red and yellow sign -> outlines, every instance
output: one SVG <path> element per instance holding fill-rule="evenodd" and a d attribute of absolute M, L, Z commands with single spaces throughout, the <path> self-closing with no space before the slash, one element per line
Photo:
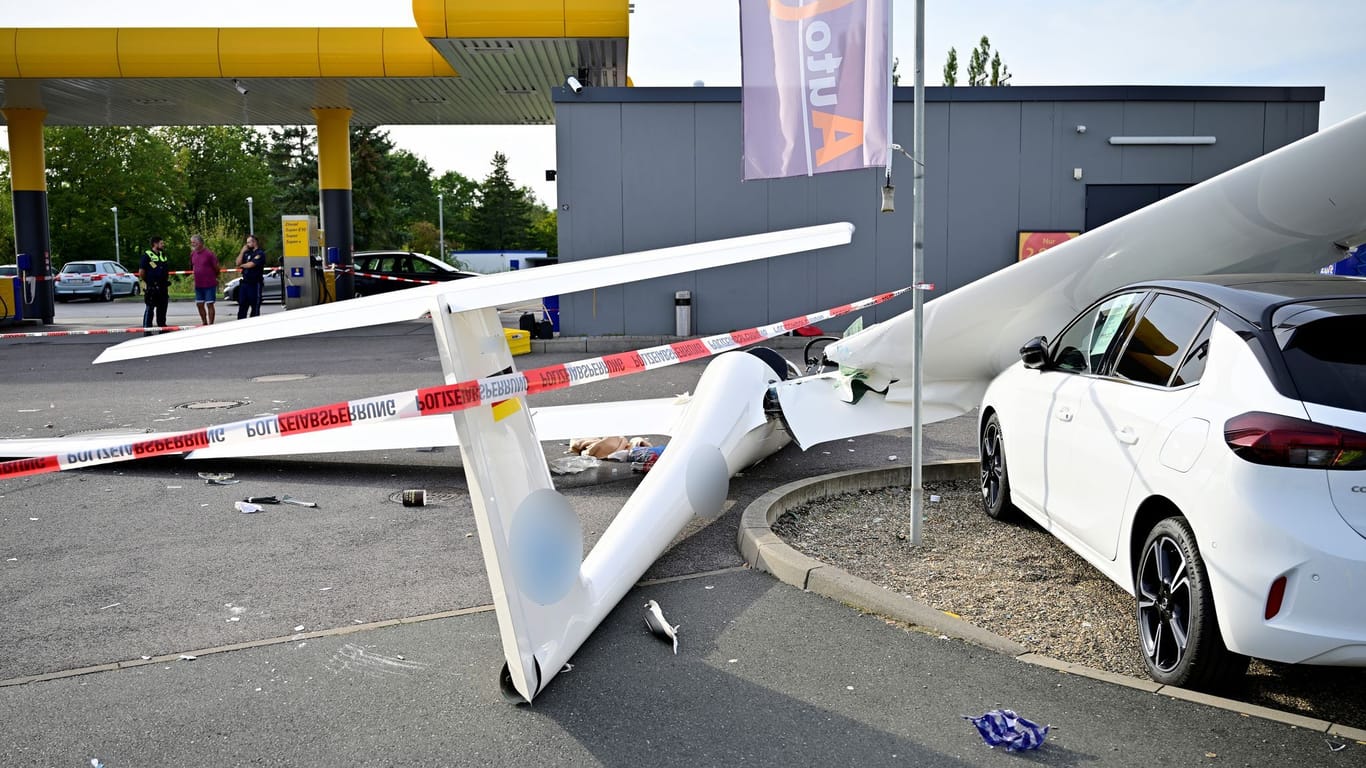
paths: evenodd
<path fill-rule="evenodd" d="M 1018 260 L 1022 261 L 1054 246 L 1078 236 L 1080 232 L 1044 232 L 1020 231 L 1018 235 Z"/>

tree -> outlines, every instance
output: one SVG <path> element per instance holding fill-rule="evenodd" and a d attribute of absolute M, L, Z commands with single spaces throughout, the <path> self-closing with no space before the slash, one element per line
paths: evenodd
<path fill-rule="evenodd" d="M 352 128 L 350 137 L 352 188 L 353 243 L 358 250 L 396 247 L 395 234 L 398 227 L 394 215 L 389 181 L 388 154 L 395 148 L 387 133 L 372 127 Z"/>
<path fill-rule="evenodd" d="M 548 208 L 540 207 L 538 216 L 532 226 L 530 234 L 530 244 L 532 249 L 543 251 L 550 257 L 557 258 L 558 252 L 557 212 Z"/>
<path fill-rule="evenodd" d="M 967 73 L 969 86 L 1000 86 L 1007 85 L 1010 75 L 997 52 L 993 55 L 988 37 L 983 35 L 978 46 L 971 54 Z"/>
<path fill-rule="evenodd" d="M 978 47 L 971 52 L 967 72 L 967 86 L 1008 86 L 1011 74 L 998 53 L 991 50 L 989 38 L 985 35 L 980 38 Z M 957 85 L 959 63 L 956 48 L 950 47 L 943 70 L 943 85 L 951 87 Z"/>
<path fill-rule="evenodd" d="M 15 239 L 10 161 L 8 152 L 0 148 L 0 258 L 8 262 L 12 254 L 17 254 L 17 247 Z"/>
<path fill-rule="evenodd" d="M 182 215 L 185 194 L 184 177 L 175 170 L 175 158 L 170 146 L 158 132 L 144 127 L 88 127 L 52 126 L 45 128 L 45 156 L 47 171 L 51 253 L 58 263 L 73 259 L 111 258 L 115 255 L 112 206 L 118 208 L 121 257 L 127 267 L 147 246 L 149 236 L 158 235 L 173 243 L 185 233 Z M 188 261 L 187 251 L 168 249 L 173 269 Z"/>
<path fill-rule="evenodd" d="M 493 169 L 479 187 L 478 202 L 471 215 L 468 250 L 513 250 L 526 249 L 528 242 L 528 233 L 533 221 L 534 194 L 529 188 L 515 188 L 507 171 L 507 157 L 500 152 L 495 152 L 492 162 Z"/>
<path fill-rule="evenodd" d="M 282 129 L 270 131 L 267 155 L 271 192 L 269 199 L 279 215 L 319 215 L 318 170 L 315 139 L 311 130 L 304 126 L 290 126 Z"/>
<path fill-rule="evenodd" d="M 442 195 L 442 209 L 444 216 L 444 233 L 447 250 L 468 250 L 469 230 L 473 210 L 478 200 L 479 184 L 473 180 L 455 171 L 448 171 L 433 182 L 434 195 Z"/>
<path fill-rule="evenodd" d="M 250 217 L 267 229 L 279 216 L 270 195 L 271 185 L 266 142 L 262 134 L 251 128 L 239 126 L 167 127 L 161 131 L 175 153 L 177 168 L 184 177 L 187 193 L 182 205 L 181 217 L 185 225 L 192 230 L 206 219 L 222 220 L 226 227 L 238 229 L 237 240 L 245 233 Z M 246 202 L 249 197 L 253 200 L 251 217 Z"/>

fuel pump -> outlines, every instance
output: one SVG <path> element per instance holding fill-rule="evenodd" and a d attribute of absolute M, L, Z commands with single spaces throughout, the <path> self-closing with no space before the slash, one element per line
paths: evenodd
<path fill-rule="evenodd" d="M 286 309 L 302 308 L 319 303 L 319 275 L 321 263 L 321 233 L 316 216 L 306 215 L 286 215 L 282 217 L 283 249 L 281 271 L 284 281 L 284 301 Z"/>

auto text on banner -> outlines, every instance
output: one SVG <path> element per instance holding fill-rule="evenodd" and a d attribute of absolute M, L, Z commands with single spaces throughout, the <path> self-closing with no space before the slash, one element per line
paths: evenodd
<path fill-rule="evenodd" d="M 890 69 L 890 0 L 811 0 L 799 5 L 792 0 L 740 0 L 744 180 L 777 178 L 870 167 L 885 167 L 889 151 Z"/>

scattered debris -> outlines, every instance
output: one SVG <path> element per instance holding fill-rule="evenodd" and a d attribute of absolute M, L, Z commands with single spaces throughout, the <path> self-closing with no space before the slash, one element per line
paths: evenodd
<path fill-rule="evenodd" d="M 1047 725 L 1041 726 L 1017 715 L 1014 711 L 1007 709 L 997 709 L 988 711 L 979 717 L 964 715 L 963 718 L 973 723 L 986 743 L 992 747 L 1003 745 L 1011 752 L 1037 749 L 1042 745 L 1051 727 Z"/>
<path fill-rule="evenodd" d="M 425 506 L 427 502 L 427 491 L 424 489 L 407 489 L 402 491 L 402 505 L 406 507 L 414 507 Z"/>
<path fill-rule="evenodd" d="M 261 505 L 238 500 L 234 505 L 236 509 L 245 514 L 250 514 L 263 511 L 263 507 Z"/>
<path fill-rule="evenodd" d="M 894 454 L 888 456 L 888 460 L 893 462 L 898 460 L 898 456 Z"/>
<path fill-rule="evenodd" d="M 294 626 L 294 631 L 297 632 L 301 632 L 305 630 L 305 625 L 299 625 L 295 627 Z"/>
<path fill-rule="evenodd" d="M 627 438 L 623 436 L 607 436 L 605 437 L 577 438 L 570 441 L 567 453 L 575 454 L 616 461 L 627 461 L 633 449 L 642 448 L 649 448 L 651 444 L 647 438 L 641 437 Z"/>
<path fill-rule="evenodd" d="M 241 481 L 234 479 L 234 473 L 221 473 L 199 472 L 198 477 L 204 480 L 206 485 L 229 485 L 238 483 Z"/>
<path fill-rule="evenodd" d="M 646 621 L 647 627 L 655 636 L 672 644 L 674 654 L 677 654 L 678 646 L 677 632 L 682 625 L 671 625 L 665 618 L 659 605 L 655 600 L 651 599 L 645 605 L 647 612 Z"/>
<path fill-rule="evenodd" d="M 310 508 L 316 508 L 319 506 L 315 502 L 299 500 L 292 497 L 287 494 L 280 497 L 280 502 L 293 505 Z"/>
<path fill-rule="evenodd" d="M 554 474 L 566 474 L 577 473 L 600 466 L 600 462 L 596 457 L 577 455 L 575 456 L 564 456 L 553 459 L 549 463 L 549 467 Z"/>
<path fill-rule="evenodd" d="M 252 496 L 246 497 L 243 501 L 250 504 L 279 504 L 281 500 L 277 497 L 272 495 L 270 496 Z"/>
<path fill-rule="evenodd" d="M 1324 740 L 1331 752 L 1338 752 L 1343 750 L 1347 747 L 1347 743 L 1334 743 L 1325 738 Z"/>
<path fill-rule="evenodd" d="M 104 610 L 121 605 L 121 602 L 118 602 L 101 607 L 99 610 Z"/>
<path fill-rule="evenodd" d="M 571 663 L 566 662 L 562 668 L 560 672 L 561 674 L 569 672 L 573 672 L 572 671 L 575 665 Z"/>
<path fill-rule="evenodd" d="M 941 501 L 941 496 L 934 494 L 929 495 L 929 501 L 933 503 L 937 503 Z"/>
<path fill-rule="evenodd" d="M 193 661 L 197 660 L 197 656 L 189 654 L 181 654 L 179 657 L 180 660 Z"/>

